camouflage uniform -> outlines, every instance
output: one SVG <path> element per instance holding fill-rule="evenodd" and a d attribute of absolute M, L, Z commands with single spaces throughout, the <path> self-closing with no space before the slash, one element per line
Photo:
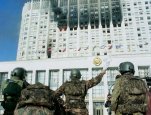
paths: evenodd
<path fill-rule="evenodd" d="M 127 73 L 122 75 L 117 79 L 116 80 L 112 94 L 111 101 L 111 108 L 115 113 L 115 115 L 145 115 L 147 102 L 147 98 L 146 94 L 147 88 L 145 82 L 142 80 L 133 76 L 133 74 L 129 73 Z"/>
<path fill-rule="evenodd" d="M 56 90 L 56 95 L 58 96 L 62 96 L 60 95 L 64 94 L 66 98 L 65 104 L 65 108 L 67 110 L 65 110 L 67 115 L 88 115 L 88 111 L 86 107 L 85 101 L 85 97 L 89 88 L 91 88 L 96 85 L 101 81 L 104 74 L 105 74 L 105 70 L 104 72 L 99 74 L 99 75 L 94 78 L 90 79 L 92 80 L 86 80 L 88 81 L 84 80 L 80 81 L 79 79 L 75 80 L 68 81 L 66 82 Z"/>
<path fill-rule="evenodd" d="M 26 89 L 22 90 L 21 94 L 21 98 L 16 108 L 14 115 L 23 115 L 21 114 L 26 115 L 54 115 L 55 113 L 56 107 L 55 109 L 56 105 L 55 106 L 57 99 L 58 98 L 55 98 L 53 94 L 54 94 L 54 91 L 49 89 L 49 87 L 44 85 L 40 83 L 37 83 L 33 85 L 29 85 Z"/>
<path fill-rule="evenodd" d="M 105 102 L 105 106 L 107 109 L 108 115 L 112 115 L 111 106 L 111 100 L 112 92 L 114 85 L 115 84 L 111 85 L 110 89 L 109 87 L 109 92 L 107 96 L 107 101 Z M 121 76 L 119 75 L 118 75 L 114 78 L 117 79 Z"/>
<path fill-rule="evenodd" d="M 45 107 L 41 106 L 34 106 L 30 105 L 32 106 L 26 106 L 22 108 L 20 108 L 16 110 L 15 109 L 14 115 L 54 115 L 54 111 L 52 111 Z"/>
<path fill-rule="evenodd" d="M 145 115 L 151 115 L 151 88 L 149 88 L 149 91 L 147 93 L 148 97 L 147 110 L 147 114 Z"/>

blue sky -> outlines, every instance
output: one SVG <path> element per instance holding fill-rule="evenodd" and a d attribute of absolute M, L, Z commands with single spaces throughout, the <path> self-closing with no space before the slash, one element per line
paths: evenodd
<path fill-rule="evenodd" d="M 0 61 L 15 61 L 16 59 L 18 43 L 20 27 L 21 19 L 22 10 L 24 3 L 28 0 L 0 0 Z"/>

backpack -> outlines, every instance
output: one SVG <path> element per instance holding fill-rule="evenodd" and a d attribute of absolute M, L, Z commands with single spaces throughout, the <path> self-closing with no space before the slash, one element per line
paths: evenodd
<path fill-rule="evenodd" d="M 2 94 L 4 95 L 4 99 L 5 97 L 7 101 L 7 97 L 10 96 L 11 99 L 15 101 L 16 100 L 17 102 L 17 100 L 20 96 L 23 85 L 23 81 L 19 80 L 14 80 L 8 79 L 5 81 L 4 82 L 2 86 Z"/>
<path fill-rule="evenodd" d="M 65 91 L 66 95 L 77 96 L 81 96 L 85 98 L 85 96 L 87 92 L 86 85 L 85 86 L 85 81 L 83 80 L 81 81 L 67 81 L 65 84 Z"/>
<path fill-rule="evenodd" d="M 2 83 L 2 93 L 4 96 L 4 102 L 3 100 L 1 104 L 5 110 L 9 111 L 13 111 L 15 108 L 19 99 L 23 85 L 23 81 L 19 80 L 16 80 L 8 79 Z"/>
<path fill-rule="evenodd" d="M 124 80 L 123 78 L 123 84 L 120 97 L 119 98 L 119 105 L 118 107 L 121 113 L 123 112 L 124 113 L 134 113 L 139 111 L 140 112 L 145 112 L 146 110 L 146 86 L 144 82 L 140 79 L 133 76 L 123 76 Z"/>
<path fill-rule="evenodd" d="M 48 109 L 52 110 L 56 109 L 54 107 L 54 95 L 53 97 L 54 91 L 50 90 L 49 87 L 42 84 L 38 82 L 38 83 L 32 85 L 28 85 L 25 89 L 22 90 L 21 94 L 20 98 L 21 97 L 19 102 L 17 108 L 19 108 L 23 107 L 27 105 L 28 107 L 28 105 L 39 106 L 47 107 Z"/>
<path fill-rule="evenodd" d="M 63 85 L 65 86 L 64 90 L 66 98 L 66 103 L 65 105 L 67 109 L 76 108 L 86 108 L 86 105 L 84 100 L 87 92 L 86 85 L 85 81 L 84 80 L 80 81 L 79 80 L 77 81 L 68 81 Z"/>

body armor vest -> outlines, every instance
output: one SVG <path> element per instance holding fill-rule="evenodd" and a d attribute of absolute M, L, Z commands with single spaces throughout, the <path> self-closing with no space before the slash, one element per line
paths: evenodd
<path fill-rule="evenodd" d="M 85 97 L 87 92 L 86 88 L 85 83 L 84 81 L 69 81 L 71 82 L 66 82 L 65 92 L 66 98 L 66 107 L 69 108 L 86 108 L 85 103 Z"/>

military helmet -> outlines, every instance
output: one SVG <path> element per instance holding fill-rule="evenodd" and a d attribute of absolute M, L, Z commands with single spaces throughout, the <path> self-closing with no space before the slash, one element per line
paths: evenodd
<path fill-rule="evenodd" d="M 129 62 L 122 62 L 121 64 L 120 62 L 119 68 L 119 72 L 122 74 L 129 72 L 133 74 L 135 73 L 134 67 L 133 63 Z"/>
<path fill-rule="evenodd" d="M 18 67 L 14 69 L 13 70 L 11 74 L 11 76 L 15 76 L 19 78 L 21 80 L 23 80 L 27 74 L 27 72 L 24 68 Z"/>
<path fill-rule="evenodd" d="M 81 77 L 81 75 L 80 70 L 76 69 L 72 69 L 74 70 L 71 70 L 70 76 L 71 80 L 76 79 L 80 79 Z"/>

